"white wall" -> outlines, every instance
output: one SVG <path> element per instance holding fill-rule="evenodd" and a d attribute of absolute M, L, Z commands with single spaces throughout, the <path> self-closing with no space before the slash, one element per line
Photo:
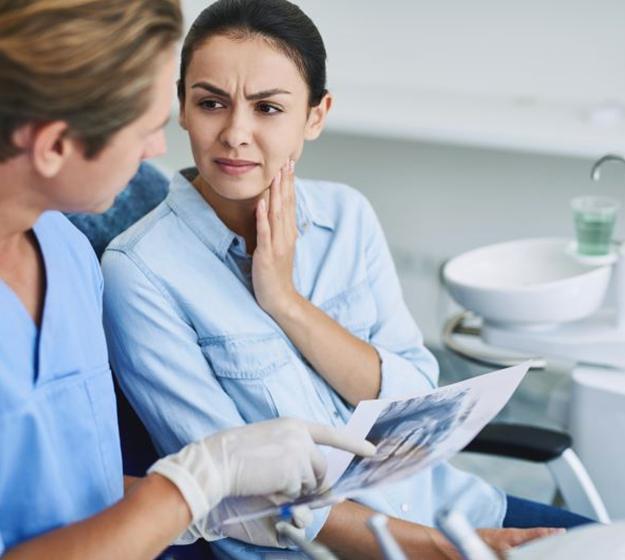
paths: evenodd
<path fill-rule="evenodd" d="M 328 51 L 329 88 L 336 94 L 335 110 L 329 125 L 333 130 L 408 139 L 460 142 L 465 144 L 594 157 L 603 152 L 625 149 L 625 3 L 621 0 L 526 0 L 522 1 L 489 0 L 300 0 L 296 1 L 319 27 Z M 209 3 L 205 0 L 185 0 L 188 24 Z"/>

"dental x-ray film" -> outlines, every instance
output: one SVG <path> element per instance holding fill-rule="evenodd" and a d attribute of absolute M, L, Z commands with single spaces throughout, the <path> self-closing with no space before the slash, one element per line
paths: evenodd
<path fill-rule="evenodd" d="M 322 507 L 357 495 L 365 490 L 405 478 L 428 467 L 432 467 L 459 452 L 501 411 L 528 371 L 529 362 L 517 366 L 479 376 L 423 394 L 397 400 L 382 399 L 363 401 L 358 405 L 346 427 L 351 434 L 368 439 L 377 446 L 375 456 L 362 458 L 341 450 L 331 449 L 327 453 L 328 471 L 321 491 L 303 497 L 288 505 L 306 505 L 312 508 Z M 223 525 L 281 513 L 286 504 L 273 503 L 265 499 L 251 500 L 233 500 L 238 515 L 227 519 L 218 513 L 214 514 L 211 523 L 216 529 Z"/>

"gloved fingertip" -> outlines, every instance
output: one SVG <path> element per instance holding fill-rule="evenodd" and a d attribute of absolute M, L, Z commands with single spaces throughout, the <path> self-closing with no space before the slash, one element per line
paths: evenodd
<path fill-rule="evenodd" d="M 292 517 L 293 523 L 296 527 L 301 529 L 305 528 L 310 525 L 314 521 L 314 517 L 313 513 L 309 507 L 301 505 L 303 506 L 294 506 L 292 509 Z"/>
<path fill-rule="evenodd" d="M 366 440 L 365 439 L 362 443 L 362 451 L 360 454 L 365 457 L 369 457 L 375 455 L 377 448 L 374 444 Z"/>

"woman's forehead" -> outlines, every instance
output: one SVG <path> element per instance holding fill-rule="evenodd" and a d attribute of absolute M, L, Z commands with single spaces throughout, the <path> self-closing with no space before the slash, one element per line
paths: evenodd
<path fill-rule="evenodd" d="M 277 88 L 286 89 L 295 93 L 306 92 L 306 84 L 295 62 L 283 51 L 262 37 L 257 36 L 246 38 L 232 38 L 222 35 L 217 35 L 207 40 L 194 51 L 188 70 L 188 85 L 197 80 L 208 80 L 218 87 L 226 90 L 243 86 L 247 89 L 258 91 Z"/>

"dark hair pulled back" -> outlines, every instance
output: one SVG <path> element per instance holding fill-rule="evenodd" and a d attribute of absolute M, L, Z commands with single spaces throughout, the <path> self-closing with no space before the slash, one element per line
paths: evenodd
<path fill-rule="evenodd" d="M 187 70 L 194 52 L 198 48 L 207 40 L 213 36 L 224 35 L 242 39 L 255 36 L 262 36 L 282 51 L 295 63 L 308 85 L 310 107 L 319 105 L 326 93 L 326 50 L 318 29 L 306 14 L 297 6 L 287 0 L 218 0 L 201 12 L 192 25 L 184 41 L 182 52 L 178 90 L 179 99 L 183 102 L 185 95 L 185 81 Z"/>

